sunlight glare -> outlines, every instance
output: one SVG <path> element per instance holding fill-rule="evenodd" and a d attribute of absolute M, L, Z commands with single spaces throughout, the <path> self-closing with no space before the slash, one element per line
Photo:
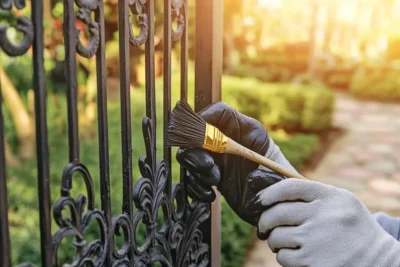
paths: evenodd
<path fill-rule="evenodd" d="M 266 7 L 274 9 L 280 8 L 282 5 L 282 0 L 259 0 L 259 4 L 264 7 Z"/>

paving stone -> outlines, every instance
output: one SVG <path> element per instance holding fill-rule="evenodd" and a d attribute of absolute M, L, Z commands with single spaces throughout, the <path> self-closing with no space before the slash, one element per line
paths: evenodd
<path fill-rule="evenodd" d="M 397 163 L 391 160 L 380 160 L 382 161 L 377 161 L 369 162 L 365 167 L 366 169 L 374 172 L 377 173 L 389 174 L 397 171 L 398 167 Z"/>
<path fill-rule="evenodd" d="M 353 162 L 353 160 L 351 156 L 347 154 L 341 153 L 337 153 L 335 154 L 330 156 L 329 162 L 330 161 L 332 165 L 332 166 L 336 166 L 340 167 L 345 166 L 351 166 Z"/>
<path fill-rule="evenodd" d="M 400 172 L 396 174 L 393 174 L 391 178 L 391 179 L 395 181 L 400 183 Z"/>
<path fill-rule="evenodd" d="M 370 188 L 378 192 L 379 193 L 400 197 L 400 182 L 395 180 L 384 178 L 376 178 L 378 179 L 373 179 L 368 182 Z"/>
<path fill-rule="evenodd" d="M 375 124 L 376 125 L 380 125 L 384 124 L 389 123 L 389 118 L 383 114 L 382 115 L 376 114 L 378 115 L 369 114 L 365 114 L 367 115 L 362 115 L 360 119 L 365 123 L 367 123 L 371 125 Z"/>
<path fill-rule="evenodd" d="M 373 154 L 369 153 L 362 152 L 355 154 L 352 159 L 352 160 L 355 164 L 361 168 L 367 163 L 377 159 L 382 159 L 380 155 Z"/>
<path fill-rule="evenodd" d="M 318 179 L 319 178 L 315 177 L 315 180 L 341 188 L 346 189 L 352 192 L 361 192 L 365 191 L 368 187 L 368 185 L 367 181 L 361 182 L 359 181 L 361 180 L 353 180 L 350 178 L 336 176 L 334 177 L 330 177 Z"/>
<path fill-rule="evenodd" d="M 381 211 L 389 213 L 395 213 L 400 215 L 400 199 L 396 197 L 383 195 L 384 194 L 379 194 L 372 192 L 365 191 L 361 193 L 355 193 L 358 197 L 366 206 L 372 210 L 377 211 Z"/>
<path fill-rule="evenodd" d="M 243 267 L 278 267 L 282 266 L 276 261 L 276 256 L 269 248 L 266 241 L 264 241 L 258 240 L 255 244 L 254 248 L 253 249 L 250 253 L 246 262 Z"/>
<path fill-rule="evenodd" d="M 348 167 L 340 169 L 337 173 L 340 177 L 344 177 L 350 179 L 365 180 L 371 177 L 372 176 L 371 172 L 362 167 L 356 165 L 354 166 Z"/>
<path fill-rule="evenodd" d="M 386 154 L 394 153 L 393 152 L 394 147 L 390 145 L 392 144 L 383 143 L 379 144 L 379 143 L 375 144 L 371 144 L 368 146 L 368 150 L 374 152 Z"/>

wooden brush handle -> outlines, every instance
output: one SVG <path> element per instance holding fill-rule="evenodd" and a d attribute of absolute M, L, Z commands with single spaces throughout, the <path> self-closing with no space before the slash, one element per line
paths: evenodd
<path fill-rule="evenodd" d="M 226 153 L 237 155 L 245 158 L 259 164 L 272 170 L 288 178 L 308 179 L 298 173 L 288 169 L 281 165 L 255 152 L 239 144 L 231 139 L 229 139 L 225 152 Z"/>

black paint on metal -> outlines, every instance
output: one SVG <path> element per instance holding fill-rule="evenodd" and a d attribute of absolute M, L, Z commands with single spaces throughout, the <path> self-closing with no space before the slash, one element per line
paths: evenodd
<path fill-rule="evenodd" d="M 2 98 L 1 83 L 0 85 L 0 244 L 2 248 L 0 251 L 0 262 L 1 266 L 7 267 L 11 267 L 10 250 L 10 241 L 8 225 L 8 204 L 7 195 L 6 172 L 5 150 L 4 129 L 4 121 L 2 111 Z"/>
<path fill-rule="evenodd" d="M 163 104 L 164 110 L 163 115 L 163 132 L 166 133 L 171 113 L 171 59 L 172 37 L 172 29 L 171 27 L 172 23 L 171 0 L 164 0 L 164 56 L 163 91 L 164 96 L 163 100 Z M 165 145 L 165 136 L 164 134 L 164 144 L 163 148 L 164 154 L 164 159 L 167 163 L 170 170 L 172 168 L 171 159 L 171 148 Z M 166 193 L 170 196 L 172 190 L 171 171 L 168 178 L 168 184 Z"/>
<path fill-rule="evenodd" d="M 129 48 L 130 30 L 129 17 L 130 15 L 128 7 L 128 0 L 118 0 L 119 24 L 119 38 L 120 72 L 120 93 L 121 115 L 122 154 L 123 199 L 123 206 L 122 210 L 132 219 L 133 208 L 132 191 L 132 159 L 131 114 L 130 76 Z"/>
<path fill-rule="evenodd" d="M 53 266 L 51 257 L 52 253 L 51 211 L 49 163 L 48 138 L 47 121 L 47 112 L 45 76 L 44 61 L 44 37 L 43 14 L 43 1 L 33 1 L 32 6 L 32 19 L 35 31 L 34 33 L 33 52 L 33 87 L 35 91 L 35 112 L 36 134 L 37 165 L 38 181 L 39 210 L 40 218 L 41 248 L 41 254 L 42 266 L 47 267 Z"/>
<path fill-rule="evenodd" d="M 67 108 L 68 120 L 69 146 L 69 158 L 70 162 L 79 162 L 79 134 L 78 121 L 77 98 L 77 80 L 76 57 L 77 35 L 77 30 L 75 24 L 75 19 L 74 2 L 69 0 L 64 0 L 64 32 L 65 54 L 65 63 L 67 83 L 66 84 L 67 100 L 68 110 Z"/>

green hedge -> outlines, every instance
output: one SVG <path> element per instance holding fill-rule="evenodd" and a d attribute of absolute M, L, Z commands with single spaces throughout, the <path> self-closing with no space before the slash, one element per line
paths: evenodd
<path fill-rule="evenodd" d="M 261 121 L 268 129 L 273 128 L 273 129 L 280 128 L 292 131 L 319 131 L 331 127 L 334 108 L 334 94 L 324 86 L 320 85 L 313 85 L 291 84 L 287 83 L 277 84 L 261 83 L 253 79 L 244 79 L 231 77 L 223 79 L 223 90 L 224 101 L 232 104 L 245 114 Z"/>
<path fill-rule="evenodd" d="M 351 81 L 350 88 L 350 92 L 356 96 L 361 98 L 374 100 L 385 101 L 400 101 L 400 69 L 395 67 L 384 66 L 380 67 L 365 67 L 361 68 L 356 72 Z"/>
<path fill-rule="evenodd" d="M 239 65 L 241 66 L 236 66 L 231 70 L 229 71 L 229 75 L 237 77 L 246 78 L 254 78 L 260 81 L 265 82 L 288 82 L 292 80 L 294 75 L 289 69 L 285 67 L 273 66 L 270 67 L 266 66 L 261 66 L 257 67 L 250 65 Z"/>
<path fill-rule="evenodd" d="M 270 47 L 266 49 L 259 50 L 256 55 L 249 56 L 248 54 L 240 54 L 241 64 L 249 65 L 254 67 L 269 68 L 275 68 L 279 67 L 284 68 L 288 70 L 295 75 L 303 72 L 308 69 L 309 61 L 309 42 L 296 42 L 294 43 L 290 43 L 280 44 Z"/>

